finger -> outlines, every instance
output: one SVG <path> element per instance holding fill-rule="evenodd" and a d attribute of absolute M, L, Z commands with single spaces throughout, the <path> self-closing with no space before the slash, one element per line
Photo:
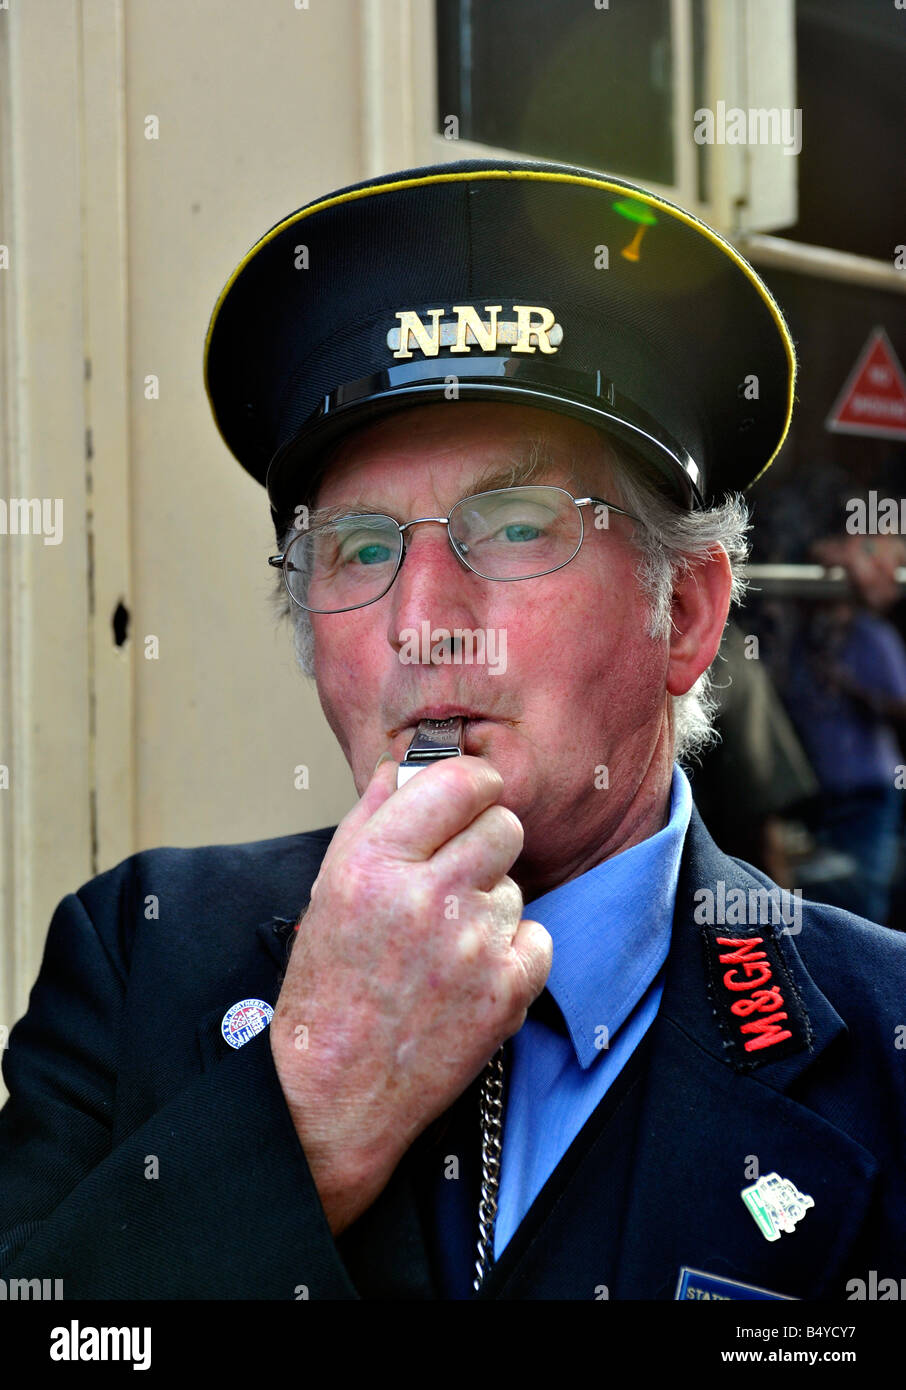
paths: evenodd
<path fill-rule="evenodd" d="M 440 760 L 421 771 L 399 790 L 396 797 L 386 800 L 374 811 L 365 831 L 391 857 L 412 862 L 425 861 L 490 806 L 497 802 L 503 789 L 503 778 L 486 760 L 468 755 Z"/>
<path fill-rule="evenodd" d="M 515 881 L 505 875 L 487 896 L 487 910 L 490 917 L 490 928 L 492 944 L 499 950 L 508 951 L 512 948 L 522 918 L 524 903 L 521 891 Z"/>
<path fill-rule="evenodd" d="M 435 852 L 432 866 L 440 878 L 454 887 L 459 884 L 478 891 L 490 892 L 508 872 L 522 851 L 524 839 L 523 827 L 515 813 L 496 803 L 479 814 L 468 826 L 453 836 Z"/>
<path fill-rule="evenodd" d="M 359 833 L 380 806 L 392 795 L 396 788 L 397 763 L 388 758 L 376 765 L 375 771 L 362 796 L 339 824 L 321 863 L 318 877 L 312 887 L 310 896 L 314 896 L 318 881 L 344 849 Z"/>
<path fill-rule="evenodd" d="M 517 958 L 519 968 L 523 976 L 531 1003 L 540 995 L 547 981 L 553 958 L 553 942 L 550 934 L 542 924 L 530 919 L 522 919 L 512 941 L 512 948 Z"/>

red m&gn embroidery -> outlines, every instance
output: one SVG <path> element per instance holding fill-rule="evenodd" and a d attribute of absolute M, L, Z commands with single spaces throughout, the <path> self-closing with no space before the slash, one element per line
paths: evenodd
<path fill-rule="evenodd" d="M 750 1053 L 771 1047 L 793 1037 L 792 1030 L 780 1026 L 790 1020 L 781 988 L 773 981 L 773 970 L 767 951 L 756 949 L 765 945 L 762 937 L 753 936 L 746 938 L 715 937 L 715 945 L 729 949 L 718 955 L 719 964 L 730 967 L 722 975 L 723 986 L 735 996 L 729 1007 L 731 1015 L 742 1021 L 737 1025 L 739 1033 L 747 1036 L 742 1039 L 745 1051 Z"/>

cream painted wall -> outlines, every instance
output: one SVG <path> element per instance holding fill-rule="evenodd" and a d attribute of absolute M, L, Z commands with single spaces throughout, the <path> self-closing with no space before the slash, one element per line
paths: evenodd
<path fill-rule="evenodd" d="M 125 11 L 125 53 L 133 593 L 132 637 L 136 724 L 136 848 L 166 843 L 188 845 L 259 838 L 332 823 L 352 804 L 355 794 L 346 765 L 323 719 L 313 689 L 295 668 L 287 626 L 276 630 L 267 600 L 274 578 L 265 561 L 275 544 L 263 491 L 235 462 L 217 435 L 202 383 L 202 353 L 208 318 L 224 282 L 247 248 L 273 223 L 319 193 L 362 177 L 359 10 L 355 0 L 312 0 L 307 10 L 269 0 L 252 5 L 128 0 Z M 294 790 L 293 770 L 299 763 L 309 767 L 309 790 Z M 145 400 L 145 377 L 159 377 L 159 400 Z M 159 638 L 159 659 L 144 659 L 144 638 Z M 144 136 L 149 115 L 159 119 L 159 139 Z"/>
<path fill-rule="evenodd" d="M 0 14 L 0 243 L 8 248 L 8 268 L 0 271 L 0 497 L 62 501 L 61 543 L 45 546 L 42 534 L 0 535 L 0 759 L 8 771 L 8 788 L 0 784 L 0 1028 L 8 1028 L 22 1011 L 39 964 L 51 910 L 63 892 L 83 881 L 92 864 L 89 567 L 85 454 L 86 420 L 83 356 L 84 316 L 80 227 L 78 14 L 64 5 L 50 14 L 26 7 Z"/>
<path fill-rule="evenodd" d="M 0 788 L 0 1042 L 26 1005 L 55 905 L 87 880 L 140 848 L 257 839 L 334 823 L 356 800 L 352 779 L 308 683 L 296 669 L 288 627 L 276 628 L 268 598 L 275 578 L 265 561 L 275 546 L 264 492 L 233 460 L 217 433 L 204 392 L 201 359 L 210 312 L 226 279 L 251 244 L 277 220 L 322 192 L 417 160 L 428 143 L 431 95 L 421 78 L 432 41 L 429 0 L 16 0 L 0 7 L 0 245 L 10 247 L 9 268 L 0 270 L 0 496 L 64 499 L 64 541 L 46 548 L 40 536 L 0 537 L 0 766 L 9 768 L 10 786 Z M 129 639 L 117 647 L 111 620 L 120 601 L 130 613 Z M 308 789 L 293 786 L 298 763 L 309 767 Z M 159 399 L 146 399 L 145 379 L 158 377 Z M 159 641 L 159 658 L 145 659 L 145 637 Z M 149 115 L 159 121 L 158 139 L 146 139 Z"/>

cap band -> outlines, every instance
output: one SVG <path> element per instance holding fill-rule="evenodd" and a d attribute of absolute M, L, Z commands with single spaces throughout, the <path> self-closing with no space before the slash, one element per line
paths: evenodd
<path fill-rule="evenodd" d="M 323 449 L 330 439 L 355 428 L 355 416 L 362 422 L 391 411 L 401 400 L 414 401 L 496 399 L 564 413 L 612 433 L 640 450 L 645 458 L 657 465 L 680 495 L 684 506 L 700 505 L 705 482 L 700 467 L 687 451 L 639 406 L 623 394 L 600 371 L 584 373 L 539 359 L 497 357 L 470 360 L 466 378 L 442 370 L 460 364 L 432 359 L 397 363 L 330 391 L 298 432 L 273 458 L 265 481 L 273 515 L 279 516 L 304 498 L 293 494 L 292 480 L 300 465 L 314 451 Z M 310 496 L 317 472 L 307 473 L 302 494 Z"/>

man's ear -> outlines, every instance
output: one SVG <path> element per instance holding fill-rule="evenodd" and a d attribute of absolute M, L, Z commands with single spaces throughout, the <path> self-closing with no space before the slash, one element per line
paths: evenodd
<path fill-rule="evenodd" d="M 676 696 L 685 694 L 715 659 L 728 615 L 732 582 L 732 571 L 727 553 L 722 546 L 717 546 L 705 559 L 691 564 L 685 574 L 681 574 L 674 585 L 671 612 L 672 616 L 666 686 L 669 693 Z"/>

